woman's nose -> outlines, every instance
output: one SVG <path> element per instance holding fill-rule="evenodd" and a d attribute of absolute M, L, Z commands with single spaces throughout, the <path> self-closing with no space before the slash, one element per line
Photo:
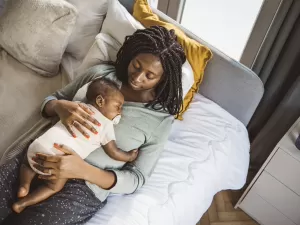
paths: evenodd
<path fill-rule="evenodd" d="M 144 75 L 144 72 L 142 71 L 137 73 L 136 73 L 134 77 L 134 82 L 139 83 L 141 83 L 143 79 Z"/>

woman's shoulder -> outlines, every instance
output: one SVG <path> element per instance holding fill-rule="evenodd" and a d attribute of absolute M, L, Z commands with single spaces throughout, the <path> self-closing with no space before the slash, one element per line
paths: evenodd
<path fill-rule="evenodd" d="M 100 64 L 89 68 L 85 73 L 84 76 L 86 77 L 90 77 L 91 79 L 91 80 L 104 76 L 108 76 L 110 73 L 113 76 L 115 76 L 115 71 L 116 71 L 114 66 L 110 64 Z"/>

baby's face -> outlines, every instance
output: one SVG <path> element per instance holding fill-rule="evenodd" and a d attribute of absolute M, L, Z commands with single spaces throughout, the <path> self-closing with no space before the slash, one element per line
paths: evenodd
<path fill-rule="evenodd" d="M 116 116 L 121 115 L 122 109 L 122 107 L 124 103 L 124 96 L 119 92 L 114 92 L 113 94 L 106 96 L 104 100 L 104 104 L 102 108 L 101 109 L 101 113 L 106 117 L 111 120 L 113 120 Z"/>

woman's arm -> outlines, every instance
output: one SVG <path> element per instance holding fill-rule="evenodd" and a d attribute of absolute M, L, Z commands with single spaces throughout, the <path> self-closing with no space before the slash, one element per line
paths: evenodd
<path fill-rule="evenodd" d="M 82 179 L 98 186 L 102 188 L 107 190 L 112 188 L 116 184 L 117 180 L 116 174 L 114 172 L 110 171 L 103 170 L 91 165 L 87 163 L 83 171 L 86 171 L 80 179 Z"/>
<path fill-rule="evenodd" d="M 58 101 L 56 98 L 51 100 L 47 99 L 48 100 L 46 104 L 44 106 L 42 110 L 42 115 L 46 117 L 50 117 L 57 116 L 57 114 L 54 109 L 55 106 Z"/>

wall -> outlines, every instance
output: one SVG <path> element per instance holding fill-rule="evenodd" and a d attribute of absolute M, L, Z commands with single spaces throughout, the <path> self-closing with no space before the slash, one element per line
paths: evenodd
<path fill-rule="evenodd" d="M 186 2 L 182 18 L 181 24 L 203 39 L 216 47 L 234 59 L 239 60 L 246 44 L 259 11 L 264 0 L 208 0 L 186 0 Z"/>

